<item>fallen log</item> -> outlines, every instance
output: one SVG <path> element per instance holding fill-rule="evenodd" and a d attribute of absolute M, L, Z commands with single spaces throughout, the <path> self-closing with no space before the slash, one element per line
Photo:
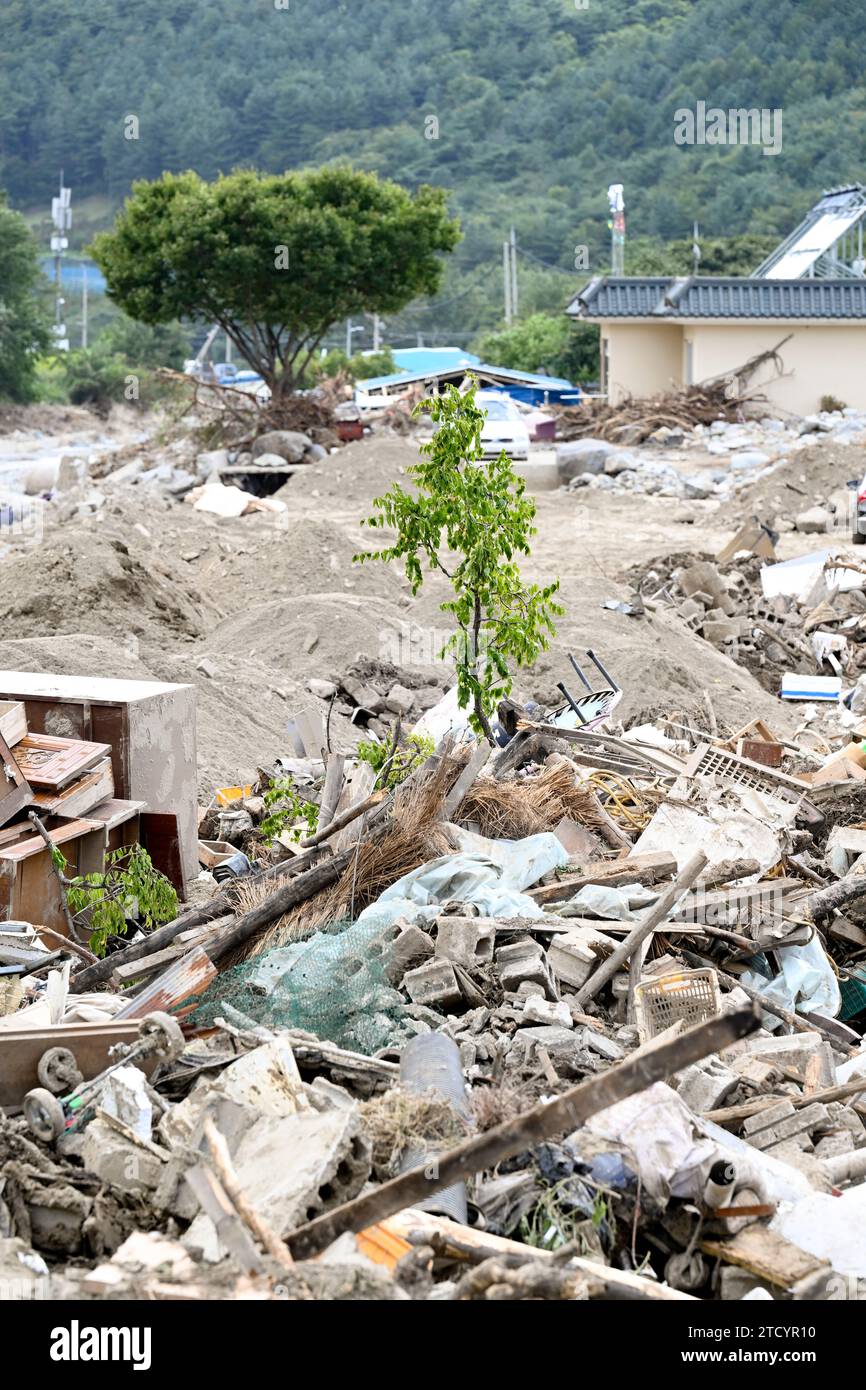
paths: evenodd
<path fill-rule="evenodd" d="M 848 903 L 866 895 L 866 873 L 856 868 L 834 884 L 815 893 L 800 904 L 811 915 L 812 921 L 817 924 L 826 920 Z"/>
<path fill-rule="evenodd" d="M 523 1113 L 439 1155 L 436 1163 L 415 1168 L 297 1229 L 287 1238 L 289 1247 L 296 1260 L 314 1255 L 346 1231 L 359 1232 L 432 1195 L 546 1139 L 570 1131 L 585 1123 L 590 1117 L 755 1031 L 760 1025 L 758 1011 L 744 1009 L 700 1025 L 642 1055 L 631 1058 L 574 1087 L 552 1101 L 542 1102 Z"/>
<path fill-rule="evenodd" d="M 540 904 L 559 901 L 571 897 L 583 887 L 590 885 L 614 886 L 620 884 L 636 884 L 651 885 L 676 873 L 677 862 L 674 856 L 664 852 L 655 852 L 622 859 L 589 861 L 567 865 L 565 875 L 554 882 L 527 890 L 527 896 Z"/>

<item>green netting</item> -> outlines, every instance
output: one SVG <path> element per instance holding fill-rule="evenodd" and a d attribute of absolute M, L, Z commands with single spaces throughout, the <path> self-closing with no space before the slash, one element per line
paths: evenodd
<path fill-rule="evenodd" d="M 256 1023 L 269 1027 L 302 1029 L 346 1048 L 370 1055 L 383 1047 L 403 1045 L 413 1030 L 406 1024 L 404 999 L 389 983 L 385 974 L 390 941 L 399 933 L 384 914 L 368 913 L 364 921 L 351 925 L 339 924 L 304 941 L 276 948 L 219 975 L 204 995 L 191 1021 L 198 1026 L 210 1026 L 227 1004 Z"/>

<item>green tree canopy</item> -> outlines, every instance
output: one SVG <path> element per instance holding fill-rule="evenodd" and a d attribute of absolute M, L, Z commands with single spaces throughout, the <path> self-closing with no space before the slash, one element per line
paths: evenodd
<path fill-rule="evenodd" d="M 543 313 L 536 313 L 499 331 L 487 334 L 478 340 L 475 349 L 483 361 L 510 369 L 559 376 L 574 382 L 597 377 L 599 358 L 599 333 L 597 325 L 573 323 L 561 312 L 554 316 Z"/>
<path fill-rule="evenodd" d="M 23 219 L 6 205 L 5 195 L 0 192 L 0 398 L 24 402 L 35 395 L 35 369 L 38 355 L 47 350 L 51 342 L 51 323 L 48 302 L 48 285 L 38 263 L 36 246 Z"/>
<path fill-rule="evenodd" d="M 339 165 L 271 177 L 243 170 L 208 183 L 192 172 L 136 184 L 112 231 L 97 236 L 92 250 L 106 277 L 109 295 L 132 317 L 152 325 L 195 316 L 220 325 L 246 360 L 259 371 L 275 393 L 293 390 L 329 328 L 338 320 L 358 313 L 397 311 L 419 294 L 434 293 L 442 275 L 441 253 L 450 251 L 459 240 L 458 222 L 447 215 L 445 191 L 423 185 L 414 195 L 392 182 Z"/>

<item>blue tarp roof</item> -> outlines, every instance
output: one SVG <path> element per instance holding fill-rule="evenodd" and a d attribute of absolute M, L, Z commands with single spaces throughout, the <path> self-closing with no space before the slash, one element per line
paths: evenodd
<path fill-rule="evenodd" d="M 573 384 L 565 379 L 511 370 L 484 363 L 476 360 L 465 367 L 467 371 L 492 374 L 506 383 L 531 386 L 544 390 L 555 390 L 570 389 Z M 431 368 L 413 369 L 379 377 L 366 379 L 358 383 L 359 389 L 367 392 L 413 381 L 424 380 L 440 375 L 450 375 L 462 368 L 464 364 L 460 361 L 447 365 L 439 365 Z"/>
<path fill-rule="evenodd" d="M 477 365 L 480 360 L 476 355 L 457 347 L 447 347 L 431 348 L 422 347 L 416 348 L 392 349 L 392 355 L 400 372 L 430 372 L 438 370 L 449 370 L 465 365 Z"/>

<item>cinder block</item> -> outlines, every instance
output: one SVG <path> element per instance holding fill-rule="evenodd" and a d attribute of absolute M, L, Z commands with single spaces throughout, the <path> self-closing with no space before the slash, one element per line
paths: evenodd
<path fill-rule="evenodd" d="M 738 1078 L 735 1072 L 724 1064 L 718 1056 L 711 1055 L 683 1069 L 679 1076 L 678 1095 L 694 1114 L 704 1114 L 719 1107 L 738 1084 Z"/>
<path fill-rule="evenodd" d="M 455 1006 L 461 1002 L 463 997 L 451 961 L 434 959 L 409 972 L 403 977 L 402 986 L 408 993 L 413 1003 L 422 1005 L 435 1006 L 446 1010 Z"/>
<path fill-rule="evenodd" d="M 547 998 L 554 1000 L 558 999 L 558 993 L 546 954 L 540 944 L 529 937 L 501 947 L 495 954 L 495 961 L 503 988 L 507 991 L 516 991 L 522 982 L 527 981 L 540 986 Z"/>
<path fill-rule="evenodd" d="M 391 942 L 387 955 L 386 975 L 391 983 L 397 984 L 407 972 L 421 965 L 432 957 L 434 952 L 433 942 L 428 934 L 419 927 L 412 925 L 407 925 L 402 928 L 398 936 Z"/>
<path fill-rule="evenodd" d="M 452 917 L 439 917 L 435 947 L 435 957 L 449 959 L 468 970 L 493 962 L 496 934 L 495 923 L 492 919 L 456 916 Z"/>
<path fill-rule="evenodd" d="M 768 1149 L 800 1134 L 807 1134 L 810 1130 L 826 1124 L 828 1119 L 826 1108 L 819 1103 L 814 1103 L 795 1112 L 790 1116 L 748 1135 L 748 1141 L 754 1146 L 762 1150 Z"/>

